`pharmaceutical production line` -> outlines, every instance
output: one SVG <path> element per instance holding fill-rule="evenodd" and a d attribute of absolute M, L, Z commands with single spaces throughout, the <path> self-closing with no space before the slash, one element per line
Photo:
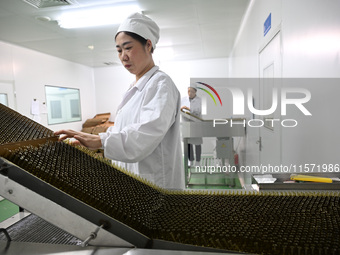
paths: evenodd
<path fill-rule="evenodd" d="M 234 148 L 233 137 L 241 137 L 245 136 L 246 132 L 245 126 L 236 124 L 239 120 L 241 123 L 243 119 L 234 119 L 235 125 L 232 126 L 224 124 L 225 125 L 214 125 L 213 120 L 204 120 L 198 117 L 191 114 L 187 111 L 181 111 L 182 118 L 189 120 L 187 121 L 181 121 L 181 133 L 184 145 L 184 158 L 185 180 L 186 186 L 188 186 L 190 181 L 191 173 L 189 166 L 188 157 L 188 142 L 190 138 L 216 137 L 216 158 L 221 160 L 222 167 L 226 165 L 226 158 L 230 166 L 235 166 L 234 155 Z"/>
<path fill-rule="evenodd" d="M 48 254 L 60 252 L 80 254 L 187 254 L 191 255 L 216 253 L 233 254 L 340 254 L 339 233 L 340 213 L 340 196 L 338 191 L 328 192 L 295 192 L 279 191 L 263 192 L 233 191 L 165 190 L 137 177 L 122 169 L 117 168 L 104 158 L 100 158 L 84 148 L 71 146 L 67 143 L 55 141 L 52 131 L 38 124 L 10 109 L 0 105 L 0 195 L 50 224 L 80 240 L 78 245 L 68 245 L 58 244 L 59 236 L 54 230 L 34 229 L 26 220 L 28 216 L 11 226 L 7 226 L 0 230 L 0 253 L 5 254 Z M 32 240 L 33 233 L 46 241 Z"/>

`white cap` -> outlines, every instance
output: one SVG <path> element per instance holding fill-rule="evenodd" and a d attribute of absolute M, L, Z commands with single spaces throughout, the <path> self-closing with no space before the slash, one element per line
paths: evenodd
<path fill-rule="evenodd" d="M 127 17 L 120 25 L 117 32 L 116 33 L 116 37 L 119 32 L 131 32 L 137 34 L 147 40 L 149 39 L 152 43 L 153 48 L 155 49 L 159 39 L 160 30 L 158 26 L 153 20 L 142 14 L 138 13 L 134 13 Z"/>
<path fill-rule="evenodd" d="M 197 84 L 195 83 L 190 83 L 189 87 L 187 88 L 192 88 L 196 90 L 197 92 Z"/>

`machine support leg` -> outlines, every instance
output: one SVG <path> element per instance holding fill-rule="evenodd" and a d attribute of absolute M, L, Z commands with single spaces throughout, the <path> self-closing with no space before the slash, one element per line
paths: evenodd
<path fill-rule="evenodd" d="M 187 188 L 189 186 L 190 176 L 190 171 L 191 171 L 189 167 L 188 166 L 188 138 L 184 138 L 183 140 L 184 144 L 184 163 L 185 179 L 185 184 Z"/>
<path fill-rule="evenodd" d="M 6 229 L 2 228 L 0 228 L 0 232 L 3 232 L 6 237 L 8 242 L 11 242 L 11 239 Z"/>
<path fill-rule="evenodd" d="M 104 227 L 104 223 L 103 225 L 97 227 L 95 231 L 90 234 L 82 243 L 81 246 L 84 247 L 88 246 L 89 242 L 97 237 L 97 233 L 100 232 L 98 231 Z"/>

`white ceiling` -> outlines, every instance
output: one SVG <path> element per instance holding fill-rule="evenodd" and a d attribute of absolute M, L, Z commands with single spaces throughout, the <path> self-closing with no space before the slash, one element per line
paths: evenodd
<path fill-rule="evenodd" d="M 250 0 L 136 0 L 144 13 L 156 21 L 161 30 L 161 37 L 154 55 L 159 60 L 189 60 L 209 58 L 221 58 L 228 57 L 231 51 L 244 14 Z M 95 7 L 104 5 L 108 6 L 123 2 L 131 2 L 131 0 L 72 0 L 75 4 L 70 6 L 42 8 L 38 9 L 26 3 L 22 0 L 0 0 L 0 40 L 92 67 L 106 66 L 106 63 L 120 64 L 115 48 L 114 37 L 118 25 L 100 27 L 76 29 L 63 29 L 58 26 L 57 19 L 63 11 L 91 6 Z M 35 18 L 41 16 L 49 16 L 53 21 L 42 21 Z M 90 45 L 94 46 L 93 50 L 88 49 Z"/>

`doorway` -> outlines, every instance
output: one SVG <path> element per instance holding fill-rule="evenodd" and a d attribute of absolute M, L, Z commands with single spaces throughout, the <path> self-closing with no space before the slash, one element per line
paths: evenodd
<path fill-rule="evenodd" d="M 269 110 L 273 105 L 273 99 L 277 98 L 277 107 L 275 112 L 266 116 L 259 117 L 263 120 L 264 125 L 259 128 L 259 138 L 257 142 L 259 146 L 259 164 L 276 166 L 280 165 L 282 160 L 281 149 L 281 127 L 280 102 L 279 97 L 281 89 L 282 66 L 281 61 L 281 33 L 279 30 L 259 52 L 259 64 L 260 82 L 259 101 L 261 110 Z"/>

